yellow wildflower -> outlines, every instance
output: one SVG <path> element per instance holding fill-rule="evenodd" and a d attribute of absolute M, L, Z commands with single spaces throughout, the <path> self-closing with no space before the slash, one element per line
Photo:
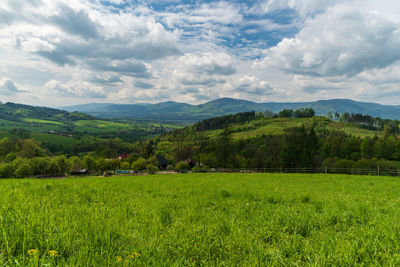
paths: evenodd
<path fill-rule="evenodd" d="M 133 259 L 135 258 L 131 255 L 128 255 L 125 259 L 126 264 L 127 263 L 132 259 Z"/>
<path fill-rule="evenodd" d="M 102 205 L 105 203 L 101 202 L 98 204 Z"/>
<path fill-rule="evenodd" d="M 137 252 L 135 252 L 131 255 L 135 258 L 137 258 L 141 256 L 141 254 Z"/>
<path fill-rule="evenodd" d="M 117 256 L 116 259 L 117 262 L 122 262 L 123 258 L 121 256 Z"/>
<path fill-rule="evenodd" d="M 34 256 L 38 254 L 40 252 L 36 249 L 31 249 L 27 251 L 28 255 Z"/>
<path fill-rule="evenodd" d="M 54 257 L 58 256 L 58 252 L 54 250 L 50 250 L 49 252 L 48 250 L 48 254 L 52 257 Z"/>

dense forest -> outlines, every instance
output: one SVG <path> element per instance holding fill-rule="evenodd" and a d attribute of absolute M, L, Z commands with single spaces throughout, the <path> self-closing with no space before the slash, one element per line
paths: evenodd
<path fill-rule="evenodd" d="M 167 159 L 171 169 L 180 163 L 180 168 L 186 168 L 189 163 L 197 170 L 214 167 L 251 169 L 264 168 L 317 168 L 322 167 L 337 168 L 373 169 L 379 167 L 383 169 L 397 169 L 400 156 L 399 122 L 370 117 L 358 114 L 342 114 L 331 119 L 370 128 L 375 131 L 375 135 L 362 137 L 326 128 L 325 124 L 329 119 L 315 116 L 314 112 L 308 108 L 299 110 L 284 110 L 277 114 L 268 111 L 264 113 L 246 112 L 208 119 L 141 142 L 130 143 L 118 138 L 111 138 L 92 142 L 83 135 L 80 145 L 63 153 L 55 153 L 41 143 L 31 138 L 27 130 L 14 130 L 14 135 L 0 139 L 0 177 L 61 176 L 86 169 L 87 173 L 97 174 L 118 169 L 155 172 L 159 166 L 156 156 L 161 155 Z M 307 118 L 307 124 L 284 128 L 281 134 L 263 134 L 259 136 L 243 138 L 235 138 L 234 133 L 243 125 L 260 121 L 270 122 L 284 118 L 289 122 L 300 122 L 300 118 Z"/>

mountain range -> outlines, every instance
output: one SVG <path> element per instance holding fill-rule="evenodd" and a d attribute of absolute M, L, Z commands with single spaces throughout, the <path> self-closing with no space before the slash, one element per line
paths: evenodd
<path fill-rule="evenodd" d="M 321 100 L 313 102 L 274 102 L 258 103 L 245 100 L 226 98 L 222 98 L 198 105 L 194 105 L 170 101 L 153 104 L 125 104 L 95 103 L 69 106 L 60 108 L 69 111 L 77 111 L 99 117 L 114 118 L 124 118 L 144 120 L 171 121 L 185 121 L 190 122 L 202 120 L 212 117 L 241 112 L 248 111 L 264 112 L 268 110 L 272 111 L 276 113 L 284 109 L 289 109 L 310 108 L 314 109 L 317 115 L 326 115 L 330 112 L 334 113 L 337 112 L 341 114 L 346 112 L 351 113 L 359 113 L 387 119 L 400 119 L 400 106 L 392 105 L 385 105 L 374 103 L 360 102 L 347 99 L 343 99 Z"/>

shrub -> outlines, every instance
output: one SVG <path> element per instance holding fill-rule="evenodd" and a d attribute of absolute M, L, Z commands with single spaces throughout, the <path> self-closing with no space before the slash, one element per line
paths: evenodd
<path fill-rule="evenodd" d="M 351 160 L 343 159 L 339 159 L 341 160 L 336 161 L 333 166 L 333 168 L 342 169 L 350 169 L 354 167 L 355 162 Z"/>
<path fill-rule="evenodd" d="M 192 172 L 206 172 L 210 169 L 206 166 L 200 167 L 201 166 L 196 166 L 192 168 Z"/>
<path fill-rule="evenodd" d="M 14 174 L 14 168 L 12 164 L 7 163 L 5 164 L 0 164 L 0 178 L 9 178 L 13 176 Z"/>
<path fill-rule="evenodd" d="M 144 158 L 141 158 L 137 159 L 134 163 L 133 161 L 131 168 L 133 169 L 131 170 L 138 171 L 142 171 L 146 169 L 146 164 L 147 166 L 146 160 Z"/>
<path fill-rule="evenodd" d="M 7 153 L 5 160 L 6 162 L 10 162 L 14 161 L 17 157 L 15 153 L 9 153 L 8 155 Z"/>
<path fill-rule="evenodd" d="M 192 168 L 192 171 L 195 172 L 200 172 L 201 170 L 202 169 L 198 166 L 196 166 Z"/>
<path fill-rule="evenodd" d="M 156 165 L 148 164 L 146 167 L 146 171 L 150 174 L 156 174 L 158 170 L 158 167 L 154 166 Z"/>
<path fill-rule="evenodd" d="M 76 156 L 73 156 L 68 159 L 70 168 L 71 173 L 72 172 L 77 171 L 81 169 L 82 169 L 82 165 L 83 165 L 81 160 L 80 158 Z"/>
<path fill-rule="evenodd" d="M 181 172 L 185 172 L 190 169 L 190 168 L 189 164 L 183 161 L 179 162 L 176 166 L 176 169 Z"/>
<path fill-rule="evenodd" d="M 57 160 L 53 158 L 49 161 L 48 166 L 46 173 L 47 176 L 59 176 L 64 175 L 64 174 L 62 170 L 58 164 Z"/>
<path fill-rule="evenodd" d="M 33 175 L 33 170 L 31 166 L 27 163 L 22 163 L 15 171 L 15 176 L 18 178 L 22 178 L 27 177 Z"/>
<path fill-rule="evenodd" d="M 124 162 L 120 164 L 120 168 L 123 170 L 130 170 L 131 168 L 131 164 L 128 162 Z"/>

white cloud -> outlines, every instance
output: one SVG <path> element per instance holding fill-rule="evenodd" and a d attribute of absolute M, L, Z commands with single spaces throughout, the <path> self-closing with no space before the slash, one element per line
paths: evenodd
<path fill-rule="evenodd" d="M 335 76 L 340 75 L 353 76 L 365 70 L 377 68 L 385 68 L 400 59 L 400 26 L 380 15 L 369 13 L 362 13 L 355 11 L 348 10 L 346 6 L 336 6 L 338 7 L 328 9 L 326 13 L 318 15 L 315 19 L 309 19 L 306 23 L 304 28 L 293 38 L 285 38 L 275 47 L 271 48 L 265 61 L 266 64 L 273 64 L 289 72 L 320 76 Z"/>
<path fill-rule="evenodd" d="M 235 97 L 258 101 L 299 101 L 342 97 L 395 103 L 399 102 L 400 49 L 400 18 L 398 14 L 400 2 L 389 0 L 379 3 L 375 0 L 298 0 L 220 1 L 192 1 L 183 3 L 177 0 L 152 1 L 94 0 L 2 0 L 0 7 L 0 77 L 9 77 L 0 79 L 0 92 L 14 101 L 45 105 L 65 105 L 92 101 L 115 102 L 153 102 L 171 100 L 195 103 L 220 97 Z"/>
<path fill-rule="evenodd" d="M 209 4 L 203 4 L 198 8 L 193 10 L 190 14 L 192 16 L 188 17 L 189 21 L 197 23 L 212 23 L 231 24 L 235 24 L 239 23 L 244 19 L 240 13 L 239 7 L 227 2 L 223 1 L 218 2 L 212 2 Z"/>
<path fill-rule="evenodd" d="M 325 11 L 328 8 L 336 5 L 343 2 L 346 2 L 346 0 L 331 0 L 327 1 L 321 0 L 261 0 L 255 5 L 251 7 L 249 11 L 252 13 L 259 14 L 271 13 L 282 10 L 287 9 L 291 9 L 295 11 L 302 17 L 304 17 Z"/>
<path fill-rule="evenodd" d="M 194 54 L 188 53 L 180 57 L 176 62 L 176 67 L 173 73 L 173 75 L 178 83 L 185 88 L 193 88 L 193 86 L 197 86 L 198 88 L 219 86 L 225 83 L 227 78 L 237 72 L 233 64 L 234 60 L 229 54 L 216 52 L 214 53 L 209 52 L 207 53 L 196 53 Z"/>
<path fill-rule="evenodd" d="M 0 81 L 0 95 L 15 95 L 19 93 L 25 92 L 25 90 L 21 89 L 21 86 L 12 80 L 8 78 L 1 78 Z"/>
<path fill-rule="evenodd" d="M 51 80 L 45 84 L 43 88 L 47 89 L 50 94 L 68 97 L 75 97 L 80 98 L 84 97 L 89 99 L 104 98 L 106 97 L 103 87 L 95 85 L 85 81 L 73 81 L 63 82 L 55 80 Z"/>

